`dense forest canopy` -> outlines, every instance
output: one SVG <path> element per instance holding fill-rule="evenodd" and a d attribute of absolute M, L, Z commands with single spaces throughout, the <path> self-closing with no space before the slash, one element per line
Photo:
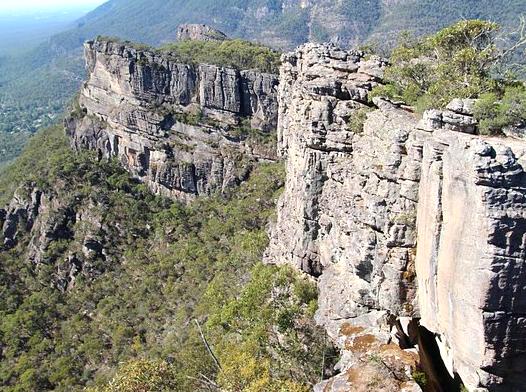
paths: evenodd
<path fill-rule="evenodd" d="M 0 348 L 0 383 L 5 391 L 81 391 L 87 385 L 91 391 L 118 391 L 203 390 L 209 382 L 231 390 L 262 390 L 305 391 L 318 380 L 323 363 L 329 368 L 334 358 L 333 349 L 327 345 L 324 331 L 315 325 L 312 317 L 317 305 L 317 292 L 314 284 L 288 267 L 264 266 L 260 261 L 267 242 L 266 226 L 283 183 L 284 172 L 280 164 L 266 164 L 258 167 L 247 182 L 229 193 L 200 199 L 187 206 L 152 195 L 125 172 L 117 162 L 99 161 L 93 153 L 75 153 L 69 148 L 62 127 L 53 127 L 36 135 L 18 160 L 0 176 L 1 202 L 5 203 L 16 192 L 22 200 L 25 193 L 37 188 L 61 205 L 49 211 L 49 220 L 59 226 L 70 210 L 79 216 L 88 214 L 90 219 L 69 221 L 46 248 L 41 264 L 29 263 L 32 239 L 29 232 L 19 237 L 16 248 L 0 252 Z M 58 273 L 73 256 L 84 259 L 82 271 L 68 290 Z M 109 252 L 81 255 L 87 233 L 90 241 L 100 241 Z M 219 365 L 215 365 L 203 342 L 200 329 L 215 352 Z"/>

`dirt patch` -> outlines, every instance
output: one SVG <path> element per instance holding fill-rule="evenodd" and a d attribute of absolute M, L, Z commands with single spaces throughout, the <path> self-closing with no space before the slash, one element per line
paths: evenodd
<path fill-rule="evenodd" d="M 346 348 L 354 352 L 365 352 L 369 350 L 378 343 L 377 339 L 374 335 L 368 334 L 358 336 L 346 343 Z"/>
<path fill-rule="evenodd" d="M 340 334 L 345 336 L 349 336 L 356 335 L 364 331 L 366 329 L 362 328 L 364 327 L 354 326 L 349 323 L 345 323 L 341 326 L 340 330 Z"/>

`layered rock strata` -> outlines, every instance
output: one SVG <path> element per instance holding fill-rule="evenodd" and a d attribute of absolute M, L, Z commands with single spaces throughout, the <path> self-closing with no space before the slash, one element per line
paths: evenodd
<path fill-rule="evenodd" d="M 416 347 L 428 365 L 430 383 L 435 390 L 448 391 L 458 387 L 460 378 L 471 391 L 518 391 L 524 383 L 523 370 L 526 352 L 524 292 L 526 285 L 526 275 L 523 271 L 526 247 L 526 194 L 524 164 L 525 144 L 508 139 L 475 136 L 476 122 L 471 115 L 472 101 L 455 100 L 445 111 L 428 111 L 421 121 L 409 108 L 380 99 L 369 100 L 369 90 L 381 81 L 383 61 L 351 51 L 341 51 L 331 46 L 307 44 L 285 57 L 280 79 L 278 139 L 278 151 L 286 161 L 287 175 L 285 191 L 279 202 L 277 220 L 271 231 L 271 241 L 265 257 L 268 262 L 292 264 L 317 278 L 319 289 L 319 308 L 316 317 L 342 349 L 341 375 L 318 386 L 319 391 L 362 390 L 355 372 L 370 365 L 366 358 L 376 358 L 391 370 L 391 381 L 383 380 L 382 390 L 419 390 L 407 375 L 412 371 L 411 356 Z M 392 367 L 384 352 L 392 342 L 398 343 L 398 367 Z M 441 368 L 452 383 L 447 385 L 437 376 Z"/>
<path fill-rule="evenodd" d="M 65 123 L 74 148 L 85 148 L 95 150 L 103 157 L 117 157 L 130 172 L 150 186 L 154 192 L 183 200 L 190 200 L 197 195 L 207 194 L 224 189 L 244 179 L 253 162 L 275 158 L 273 146 L 263 146 L 252 141 L 248 134 L 255 131 L 267 138 L 275 128 L 277 119 L 277 77 L 252 70 L 241 71 L 204 64 L 198 65 L 179 64 L 167 53 L 134 47 L 130 44 L 101 40 L 86 43 L 85 52 L 89 76 L 80 93 L 78 110 Z"/>

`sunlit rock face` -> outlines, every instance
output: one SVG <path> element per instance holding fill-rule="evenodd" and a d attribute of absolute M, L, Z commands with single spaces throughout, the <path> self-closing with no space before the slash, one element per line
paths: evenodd
<path fill-rule="evenodd" d="M 275 159 L 274 146 L 263 145 L 240 133 L 238 129 L 253 129 L 268 135 L 275 131 L 277 119 L 277 76 L 251 70 L 243 71 L 209 65 L 191 65 L 175 63 L 168 54 L 146 49 L 137 49 L 130 45 L 102 40 L 85 43 L 85 53 L 89 76 L 79 95 L 79 111 L 65 122 L 73 145 L 77 149 L 87 148 L 98 151 L 101 156 L 118 158 L 128 170 L 158 194 L 185 200 L 223 190 L 242 181 L 256 162 Z"/>
<path fill-rule="evenodd" d="M 271 229 L 271 241 L 266 253 L 266 262 L 291 264 L 317 278 L 320 296 L 317 318 L 342 350 L 341 375 L 318 386 L 319 391 L 360 390 L 358 377 L 351 377 L 370 355 L 383 356 L 389 343 L 397 342 L 407 356 L 399 355 L 398 377 L 384 379 L 383 390 L 419 390 L 410 380 L 411 356 L 416 348 L 430 362 L 438 362 L 453 379 L 459 377 L 470 390 L 518 391 L 525 382 L 523 373 L 526 349 L 524 306 L 526 275 L 524 271 L 526 220 L 526 180 L 523 168 L 526 144 L 512 139 L 480 137 L 476 135 L 476 123 L 472 115 L 473 101 L 456 99 L 444 111 L 427 111 L 421 120 L 410 108 L 380 99 L 369 100 L 370 90 L 381 81 L 384 63 L 378 58 L 366 58 L 359 52 L 343 51 L 329 45 L 307 44 L 285 57 L 280 74 L 279 97 L 278 152 L 286 162 L 287 174 L 285 190 L 279 202 L 277 220 Z M 434 358 L 430 353 L 430 340 L 438 353 Z M 441 391 L 440 378 L 430 378 Z"/>

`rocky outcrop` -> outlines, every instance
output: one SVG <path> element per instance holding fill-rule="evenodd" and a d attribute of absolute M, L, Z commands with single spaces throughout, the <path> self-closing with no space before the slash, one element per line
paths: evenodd
<path fill-rule="evenodd" d="M 205 41 L 222 41 L 227 39 L 227 37 L 224 33 L 209 26 L 202 24 L 183 24 L 178 27 L 177 32 L 177 40 L 180 41 L 192 40 Z"/>
<path fill-rule="evenodd" d="M 525 165 L 526 144 L 506 139 L 483 139 L 459 133 L 435 131 L 425 144 L 424 149 L 418 211 L 418 248 L 416 262 L 419 291 L 419 306 L 422 325 L 440 336 L 440 347 L 450 371 L 458 373 L 466 385 L 473 387 L 485 387 L 492 391 L 520 391 L 525 383 L 523 370 L 526 363 L 526 301 L 526 275 L 524 271 L 526 252 L 526 178 Z"/>
<path fill-rule="evenodd" d="M 57 192 L 43 192 L 35 184 L 29 183 L 21 186 L 17 189 L 8 207 L 0 212 L 3 223 L 2 231 L 3 245 L 1 250 L 6 251 L 19 245 L 23 246 L 27 260 L 36 273 L 47 266 L 52 266 L 53 273 L 48 282 L 62 291 L 71 289 L 79 275 L 90 279 L 102 273 L 111 260 L 109 245 L 116 237 L 115 228 L 106 227 L 102 222 L 101 209 L 107 208 L 94 201 L 84 204 L 76 195 L 69 195 L 62 189 Z"/>
<path fill-rule="evenodd" d="M 415 313 L 416 300 L 414 264 L 416 239 L 416 212 L 423 139 L 411 132 L 416 119 L 412 113 L 384 101 L 377 101 L 382 109 L 371 112 L 365 124 L 352 125 L 352 117 L 359 111 L 369 112 L 368 93 L 379 81 L 384 63 L 378 58 L 365 59 L 362 53 L 341 51 L 334 47 L 308 44 L 286 57 L 281 71 L 280 90 L 280 112 L 278 132 L 279 152 L 286 159 L 287 175 L 285 191 L 278 204 L 278 216 L 266 257 L 268 262 L 289 263 L 318 278 L 319 294 L 319 308 L 316 317 L 343 350 L 342 360 L 339 366 L 344 379 L 329 381 L 320 391 L 348 391 L 360 384 L 358 380 L 353 384 L 351 375 L 367 364 L 371 355 L 381 358 L 389 343 L 392 326 L 390 315 L 411 317 Z M 382 380 L 384 390 L 409 390 L 417 386 L 411 380 L 412 355 L 400 350 L 397 375 Z"/>
<path fill-rule="evenodd" d="M 360 52 L 342 51 L 331 46 L 307 44 L 285 57 L 281 70 L 278 136 L 278 151 L 286 161 L 287 175 L 285 191 L 279 202 L 277 220 L 271 230 L 271 241 L 265 257 L 268 262 L 292 264 L 317 278 L 319 290 L 319 310 L 315 316 L 342 350 L 341 375 L 318 386 L 318 391 L 341 391 L 360 390 L 359 368 L 381 376 L 383 390 L 419 390 L 408 375 L 414 367 L 410 357 L 418 347 L 422 367 L 426 370 L 431 387 L 439 391 L 455 391 L 461 379 L 470 391 L 520 391 L 524 382 L 523 370 L 526 357 L 523 301 L 526 276 L 523 272 L 526 248 L 526 194 L 524 164 L 526 145 L 515 140 L 476 136 L 476 123 L 471 113 L 473 101 L 456 99 L 443 111 L 428 111 L 421 121 L 409 108 L 380 99 L 369 102 L 368 95 L 374 85 L 381 82 L 383 63 L 380 59 L 363 57 Z M 398 342 L 397 367 L 385 358 L 386 345 Z M 377 358 L 381 364 L 376 370 L 366 359 Z M 391 372 L 381 372 L 386 366 Z"/>
<path fill-rule="evenodd" d="M 207 194 L 224 189 L 243 180 L 254 162 L 275 159 L 273 146 L 256 143 L 249 137 L 252 132 L 269 138 L 275 128 L 277 119 L 277 76 L 250 70 L 242 71 L 203 64 L 197 66 L 178 63 L 167 53 L 135 48 L 131 45 L 107 41 L 86 42 L 85 51 L 89 76 L 80 93 L 78 110 L 65 122 L 73 146 L 77 149 L 85 148 L 95 150 L 103 157 L 117 157 L 130 172 L 150 186 L 154 192 L 187 201 L 198 195 Z"/>
<path fill-rule="evenodd" d="M 17 244 L 21 231 L 28 231 L 32 229 L 41 207 L 42 199 L 42 192 L 36 188 L 32 188 L 20 187 L 15 193 L 6 209 L 0 210 L 0 221 L 2 225 L 3 249 L 11 249 Z"/>

